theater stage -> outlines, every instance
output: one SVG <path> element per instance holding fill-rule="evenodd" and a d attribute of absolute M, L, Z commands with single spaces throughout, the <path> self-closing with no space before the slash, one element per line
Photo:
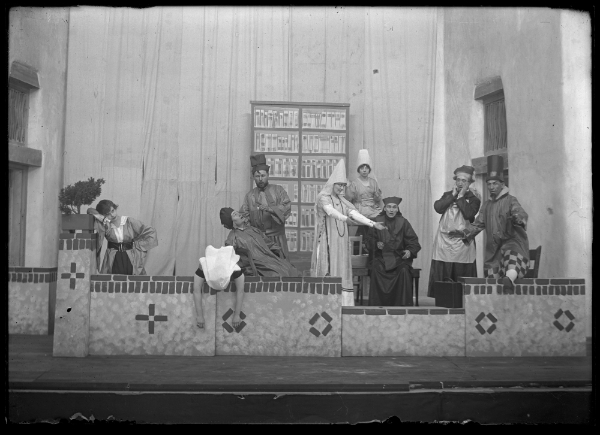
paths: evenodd
<path fill-rule="evenodd" d="M 585 357 L 356 357 L 334 358 L 319 357 L 165 356 L 88 356 L 84 358 L 52 357 L 53 336 L 44 335 L 9 335 L 8 351 L 9 397 L 8 418 L 10 422 L 57 421 L 68 418 L 154 423 L 352 423 L 392 420 L 401 422 L 470 421 L 481 423 L 568 423 L 583 424 L 596 422 L 592 410 L 592 360 L 590 343 Z"/>

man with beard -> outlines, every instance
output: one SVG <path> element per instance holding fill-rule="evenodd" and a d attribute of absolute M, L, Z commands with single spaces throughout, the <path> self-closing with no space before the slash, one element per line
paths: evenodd
<path fill-rule="evenodd" d="M 529 256 L 529 245 L 526 230 L 528 216 L 515 197 L 509 194 L 504 182 L 503 173 L 504 165 L 502 156 L 489 156 L 487 160 L 488 170 L 487 185 L 490 195 L 490 199 L 484 203 L 477 218 L 472 224 L 468 224 L 464 230 L 451 231 L 448 235 L 462 239 L 468 244 L 480 232 L 485 229 L 487 235 L 484 269 L 484 277 L 489 278 L 503 279 L 502 283 L 505 289 L 513 290 L 515 279 L 524 277 L 528 270 Z"/>
<path fill-rule="evenodd" d="M 418 238 L 411 225 L 402 215 L 399 211 L 399 205 L 402 199 L 398 197 L 383 198 L 384 212 L 375 218 L 375 222 L 383 223 L 387 229 L 381 230 L 371 229 L 368 236 L 369 249 L 374 252 L 371 270 L 371 285 L 369 295 L 369 306 L 413 306 L 412 293 L 412 264 L 421 248 Z"/>
<path fill-rule="evenodd" d="M 256 187 L 247 193 L 242 206 L 239 211 L 243 218 L 248 218 L 250 225 L 260 230 L 273 242 L 280 246 L 285 259 L 289 257 L 288 247 L 285 232 L 285 223 L 291 212 L 291 202 L 285 190 L 281 186 L 268 184 L 270 166 L 266 164 L 265 154 L 258 154 L 250 157 L 252 168 L 252 172 Z"/>

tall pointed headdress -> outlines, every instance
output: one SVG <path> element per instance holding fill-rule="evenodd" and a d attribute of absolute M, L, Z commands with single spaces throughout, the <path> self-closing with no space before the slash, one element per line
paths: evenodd
<path fill-rule="evenodd" d="M 317 203 L 322 195 L 331 195 L 333 190 L 333 185 L 336 183 L 340 183 L 347 184 L 345 162 L 343 158 L 338 161 L 333 171 L 323 188 L 317 196 L 316 203 Z"/>
<path fill-rule="evenodd" d="M 373 171 L 373 166 L 367 149 L 360 149 L 358 155 L 356 167 L 357 171 L 362 165 L 368 165 L 370 169 L 369 177 L 375 179 L 376 181 L 376 178 Z"/>

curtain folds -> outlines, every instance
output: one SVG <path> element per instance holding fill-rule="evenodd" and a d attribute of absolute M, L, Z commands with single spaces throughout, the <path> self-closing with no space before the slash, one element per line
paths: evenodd
<path fill-rule="evenodd" d="M 385 195 L 399 195 L 404 199 L 400 209 L 416 230 L 423 248 L 414 266 L 423 268 L 422 278 L 428 276 L 431 247 L 431 198 L 429 176 L 432 139 L 436 41 L 436 15 L 434 9 L 305 8 L 275 7 L 161 7 L 146 9 L 79 7 L 71 11 L 68 57 L 65 185 L 93 176 L 106 178 L 101 198 L 116 201 L 122 214 L 136 217 L 157 229 L 160 245 L 149 253 L 145 270 L 154 275 L 192 275 L 207 244 L 220 248 L 228 232 L 219 223 L 218 210 L 224 206 L 238 207 L 251 184 L 249 167 L 251 118 L 249 100 L 350 102 L 350 178 L 356 176 L 352 168 L 359 148 L 368 148 Z"/>

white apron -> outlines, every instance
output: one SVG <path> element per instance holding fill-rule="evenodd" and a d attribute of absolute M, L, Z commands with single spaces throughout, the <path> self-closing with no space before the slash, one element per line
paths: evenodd
<path fill-rule="evenodd" d="M 453 203 L 444 213 L 441 218 L 434 241 L 433 252 L 432 259 L 438 261 L 460 263 L 473 263 L 476 259 L 476 249 L 474 241 L 467 245 L 461 239 L 449 238 L 448 233 L 454 230 L 463 230 L 466 226 L 466 222 L 457 205 Z"/>

